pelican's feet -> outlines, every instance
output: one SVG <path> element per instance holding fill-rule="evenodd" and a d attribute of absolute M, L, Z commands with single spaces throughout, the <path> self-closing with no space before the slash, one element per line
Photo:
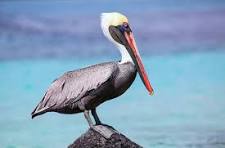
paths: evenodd
<path fill-rule="evenodd" d="M 104 138 L 109 139 L 110 139 L 110 137 L 115 133 L 119 133 L 110 126 L 106 125 L 93 125 L 95 126 L 91 126 L 91 130 L 92 129 L 102 135 Z"/>

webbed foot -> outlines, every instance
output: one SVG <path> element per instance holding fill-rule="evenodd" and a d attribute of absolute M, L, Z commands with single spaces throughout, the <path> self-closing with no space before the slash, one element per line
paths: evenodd
<path fill-rule="evenodd" d="M 117 133 L 117 131 L 113 128 L 107 125 L 106 126 L 104 125 L 93 125 L 95 126 L 91 126 L 91 130 L 92 129 L 102 135 L 104 138 L 109 139 L 110 139 L 111 136 L 115 133 Z"/>

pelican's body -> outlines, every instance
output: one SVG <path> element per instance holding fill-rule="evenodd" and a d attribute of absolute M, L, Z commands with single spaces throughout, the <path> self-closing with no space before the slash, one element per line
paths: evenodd
<path fill-rule="evenodd" d="M 134 80 L 137 72 L 138 72 L 142 80 L 148 91 L 152 94 L 153 90 L 151 86 L 146 73 L 139 54 L 132 32 L 128 24 L 128 19 L 123 15 L 119 13 L 113 12 L 115 13 L 103 13 L 101 20 L 101 26 L 104 34 L 119 50 L 121 54 L 122 58 L 119 62 L 109 62 L 95 65 L 85 68 L 68 72 L 63 75 L 54 81 L 48 89 L 46 93 L 41 101 L 37 106 L 32 113 L 32 118 L 38 115 L 48 112 L 56 112 L 69 114 L 83 112 L 90 126 L 93 127 L 93 124 L 89 115 L 90 109 L 97 124 L 101 124 L 96 112 L 96 107 L 102 103 L 106 101 L 117 97 L 124 93 L 130 86 Z"/>
<path fill-rule="evenodd" d="M 118 62 L 106 62 L 108 63 L 103 63 L 95 65 L 85 68 L 73 71 L 69 71 L 54 81 L 49 88 L 44 96 L 42 100 L 36 108 L 33 117 L 40 114 L 53 111 L 67 114 L 83 112 L 85 110 L 91 110 L 96 108 L 97 106 L 106 101 L 114 98 L 121 95 L 127 90 L 134 80 L 136 76 L 136 70 L 135 65 L 129 62 L 121 64 Z"/>

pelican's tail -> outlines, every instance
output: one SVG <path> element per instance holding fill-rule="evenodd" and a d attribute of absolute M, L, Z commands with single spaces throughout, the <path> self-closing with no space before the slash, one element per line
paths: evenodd
<path fill-rule="evenodd" d="M 38 104 L 37 106 L 31 114 L 32 118 L 32 119 L 37 116 L 45 113 L 48 111 L 49 107 L 45 107 L 40 109 Z"/>

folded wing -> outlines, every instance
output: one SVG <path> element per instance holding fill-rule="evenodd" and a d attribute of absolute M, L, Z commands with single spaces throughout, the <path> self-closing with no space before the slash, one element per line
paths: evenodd
<path fill-rule="evenodd" d="M 114 62 L 106 62 L 108 63 L 104 63 L 77 70 L 68 72 L 63 75 L 57 79 L 51 84 L 40 103 L 37 106 L 32 113 L 32 119 L 36 116 L 44 113 L 50 111 L 55 108 L 61 108 L 65 106 L 68 102 L 75 102 L 82 98 L 85 95 L 91 90 L 95 90 L 105 82 L 111 78 L 113 76 L 117 69 L 117 64 Z"/>

